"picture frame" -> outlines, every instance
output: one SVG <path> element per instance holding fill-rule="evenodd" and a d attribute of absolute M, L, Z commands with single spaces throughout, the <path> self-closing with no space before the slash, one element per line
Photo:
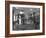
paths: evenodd
<path fill-rule="evenodd" d="M 44 35 L 45 34 L 45 6 L 44 3 L 36 3 L 36 2 L 22 2 L 22 1 L 20 2 L 20 1 L 5 1 L 5 37 L 34 36 L 34 35 Z M 22 14 L 24 12 L 23 16 L 25 14 L 25 17 L 26 17 L 26 15 L 30 15 L 30 12 L 32 11 L 31 15 L 33 12 L 36 12 L 35 14 L 37 16 L 38 13 L 38 16 L 41 16 L 39 17 L 39 21 L 38 24 L 35 25 L 35 22 L 37 23 L 36 21 L 35 22 L 33 21 L 33 25 L 32 25 L 33 27 L 32 28 L 30 26 L 32 24 L 32 21 L 30 20 L 27 21 L 27 18 L 31 17 L 31 16 L 27 16 L 26 21 L 24 20 L 24 22 L 23 21 L 21 17 L 22 23 L 21 22 L 17 21 L 17 23 L 12 21 L 17 20 L 15 19 L 13 20 L 14 17 L 14 13 L 16 16 L 17 14 Z M 14 24 L 18 24 L 18 26 Z M 25 23 L 26 23 L 26 25 L 24 26 Z M 29 10 L 32 10 L 29 12 Z M 40 25 L 40 26 L 37 26 L 37 25 Z M 30 25 L 27 24 L 30 24 Z M 16 10 L 14 11 L 14 10 Z M 18 11 L 18 10 L 20 10 Z M 37 13 L 37 12 L 39 12 Z M 17 16 L 16 17 L 17 18 Z M 21 25 L 21 24 L 23 24 Z M 22 25 L 24 25 L 22 26 Z M 12 11 L 13 11 L 13 12 Z M 34 15 L 33 15 L 34 16 Z M 37 18 L 37 17 L 36 17 Z M 34 18 L 33 18 L 34 19 Z M 23 23 L 24 23 L 24 24 Z M 15 25 L 15 26 L 14 26 Z M 34 25 L 34 26 L 33 25 Z M 37 27 L 36 26 L 37 26 Z M 25 27 L 25 28 L 24 27 Z M 27 28 L 26 28 L 27 27 Z M 15 29 L 14 29 L 15 28 Z"/>

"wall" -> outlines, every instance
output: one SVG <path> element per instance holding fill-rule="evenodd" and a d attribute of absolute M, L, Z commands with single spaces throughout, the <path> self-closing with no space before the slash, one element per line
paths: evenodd
<path fill-rule="evenodd" d="M 5 0 L 0 0 L 0 38 L 5 38 L 4 36 L 5 36 Z M 16 38 L 46 38 L 46 35 L 40 35 L 40 36 L 26 36 L 26 37 L 16 37 Z M 29 2 L 44 2 L 45 4 L 46 2 L 45 2 L 46 0 L 17 0 L 17 1 L 29 1 Z M 45 13 L 45 16 L 46 16 L 46 13 Z M 46 31 L 45 31 L 45 34 L 46 34 Z M 13 0 L 16 1 L 16 0 Z M 13 37 L 10 37 L 13 38 Z M 46 19 L 46 17 L 45 18 Z M 45 29 L 46 30 L 46 28 Z M 46 9 L 46 8 L 45 8 Z M 45 20 L 46 21 L 46 20 Z M 46 24 L 45 25 L 46 25 Z M 45 26 L 46 27 L 46 26 Z M 15 37 L 14 38 L 15 38 Z"/>

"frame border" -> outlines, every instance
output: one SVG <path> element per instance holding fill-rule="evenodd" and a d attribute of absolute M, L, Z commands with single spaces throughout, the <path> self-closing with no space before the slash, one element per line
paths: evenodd
<path fill-rule="evenodd" d="M 20 1 L 22 2 L 18 1 L 5 1 L 5 37 L 15 37 L 24 36 L 28 36 L 41 35 L 45 35 L 45 3 L 41 3 L 31 2 L 26 2 Z M 30 33 L 18 34 L 10 34 L 10 25 L 9 27 L 10 23 L 10 4 L 16 4 L 29 5 L 36 5 L 43 6 L 43 12 L 42 10 L 43 14 L 43 18 L 42 16 L 43 20 L 43 28 L 42 26 L 43 30 L 42 28 L 43 32 L 41 33 Z"/>

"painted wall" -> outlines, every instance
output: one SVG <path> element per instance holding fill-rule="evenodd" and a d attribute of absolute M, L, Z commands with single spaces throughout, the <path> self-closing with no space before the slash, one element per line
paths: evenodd
<path fill-rule="evenodd" d="M 5 0 L 0 0 L 0 38 L 5 38 L 4 36 L 5 36 Z M 46 35 L 40 35 L 40 36 L 25 36 L 25 37 L 16 37 L 16 38 L 46 38 Z M 43 2 L 46 3 L 45 1 L 46 1 L 46 0 L 14 0 L 15 1 Z M 46 13 L 45 13 L 45 19 L 46 19 Z M 46 34 L 46 28 L 45 28 L 45 34 Z M 11 38 L 13 38 L 12 36 Z M 46 4 L 45 5 L 46 6 Z M 46 20 L 45 21 L 46 22 Z M 46 9 L 46 8 L 45 8 Z M 46 12 L 46 11 L 45 12 Z M 46 25 L 46 24 L 45 25 Z M 46 26 L 45 26 L 46 27 Z M 10 37 L 9 37 L 10 38 Z M 15 37 L 14 38 L 15 38 Z"/>

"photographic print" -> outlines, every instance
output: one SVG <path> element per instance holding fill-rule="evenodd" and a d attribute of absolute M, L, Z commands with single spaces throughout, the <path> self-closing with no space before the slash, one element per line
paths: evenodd
<path fill-rule="evenodd" d="M 20 7 L 13 7 L 12 12 L 12 18 L 13 26 L 12 24 L 13 28 L 12 26 L 13 30 L 17 31 L 24 30 L 39 30 L 40 28 L 40 8 L 32 8 Z"/>
<path fill-rule="evenodd" d="M 36 3 L 33 3 L 33 4 L 29 2 L 31 4 L 27 4 L 28 2 L 6 2 L 7 6 L 6 7 L 8 7 L 8 10 L 7 11 L 9 12 L 7 14 L 8 16 L 7 18 L 9 18 L 9 19 L 7 19 L 8 20 L 7 24 L 9 24 L 7 25 L 7 29 L 9 28 L 8 32 L 10 34 L 10 36 L 15 36 L 16 35 L 16 36 L 24 36 L 25 35 L 25 36 L 30 36 L 30 35 L 41 35 L 44 34 L 44 23 L 43 23 L 44 22 L 44 16 L 43 15 L 44 15 L 44 4 L 43 3 L 38 3 L 36 4 Z M 8 22 L 10 22 L 8 23 Z M 38 5 L 37 4 L 38 4 Z M 9 25 L 9 26 L 8 26 Z M 6 32 L 7 33 L 7 32 Z M 28 35 L 27 35 L 28 34 Z M 8 35 L 7 36 L 8 36 Z"/>

